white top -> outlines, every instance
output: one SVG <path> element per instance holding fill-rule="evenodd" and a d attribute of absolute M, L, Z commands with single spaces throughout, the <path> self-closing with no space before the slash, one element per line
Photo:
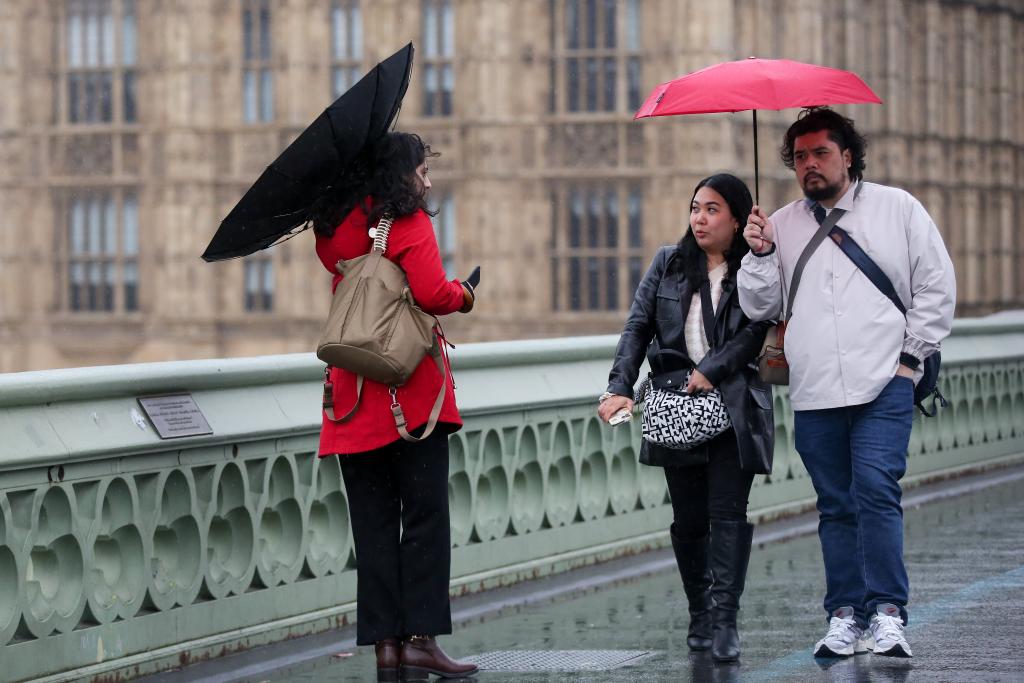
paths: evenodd
<path fill-rule="evenodd" d="M 684 326 L 684 337 L 687 351 L 694 364 L 698 364 L 710 349 L 703 323 L 699 290 L 692 295 L 689 309 Z M 713 312 L 717 312 L 718 305 L 722 292 L 722 281 L 728 269 L 728 262 L 723 262 L 708 272 Z"/>
<path fill-rule="evenodd" d="M 936 351 L 951 329 L 956 296 L 956 287 L 952 263 L 936 226 L 918 200 L 903 190 L 866 182 L 855 200 L 856 183 L 852 184 L 836 205 L 848 212 L 838 222 L 888 276 L 907 309 L 907 319 L 830 239 L 825 239 L 806 263 L 785 336 L 785 354 L 790 367 L 790 398 L 794 410 L 811 410 L 863 404 L 874 400 L 897 371 L 901 350 L 922 360 Z M 737 281 L 739 300 L 744 313 L 753 320 L 782 320 L 784 301 L 796 262 L 818 226 L 812 212 L 813 202 L 798 199 L 770 216 L 775 232 L 775 253 L 760 257 L 751 252 L 744 257 Z"/>

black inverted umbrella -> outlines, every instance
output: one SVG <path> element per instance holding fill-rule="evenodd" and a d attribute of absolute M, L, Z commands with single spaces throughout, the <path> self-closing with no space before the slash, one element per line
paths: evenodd
<path fill-rule="evenodd" d="M 327 190 L 331 183 L 365 148 L 385 134 L 395 120 L 410 79 L 414 48 L 410 43 L 376 66 L 317 117 L 264 171 L 222 222 L 202 256 L 208 262 L 248 255 L 270 246 L 308 220 L 311 206 Z"/>

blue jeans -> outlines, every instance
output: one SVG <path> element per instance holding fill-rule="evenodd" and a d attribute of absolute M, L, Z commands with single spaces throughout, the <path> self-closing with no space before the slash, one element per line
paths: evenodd
<path fill-rule="evenodd" d="M 905 473 L 913 413 L 913 381 L 897 375 L 872 402 L 856 406 L 795 412 L 795 433 L 796 447 L 809 474 L 818 497 L 819 533 L 826 574 L 825 609 L 829 616 L 839 607 L 852 606 L 856 621 L 864 628 L 880 602 L 897 605 L 906 624 L 909 583 L 903 560 L 903 516 L 899 481 Z"/>

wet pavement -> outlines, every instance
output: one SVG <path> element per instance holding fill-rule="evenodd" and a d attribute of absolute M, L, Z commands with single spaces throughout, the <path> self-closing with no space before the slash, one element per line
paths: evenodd
<path fill-rule="evenodd" d="M 907 495 L 905 554 L 911 579 L 910 623 L 906 634 L 916 656 L 909 660 L 866 655 L 839 661 L 814 660 L 810 649 L 826 628 L 821 603 L 824 580 L 818 543 L 814 534 L 754 548 L 739 620 L 743 651 L 740 665 L 714 665 L 707 654 L 689 654 L 685 642 L 687 618 L 682 587 L 664 552 L 588 570 L 591 577 L 644 562 L 657 573 L 586 591 L 586 572 L 571 596 L 517 607 L 513 598 L 498 613 L 472 619 L 473 613 L 485 613 L 486 595 L 455 603 L 456 618 L 469 619 L 441 642 L 452 655 L 463 656 L 499 651 L 642 651 L 650 654 L 629 659 L 625 665 L 605 671 L 483 671 L 474 678 L 482 683 L 560 681 L 590 682 L 637 681 L 753 682 L 758 681 L 929 681 L 1024 681 L 1024 478 L 1020 469 L 1000 474 L 1011 481 L 961 496 L 913 507 L 914 495 Z M 219 665 L 220 674 L 196 669 L 152 678 L 165 680 L 338 682 L 375 680 L 372 648 L 354 648 L 349 634 L 336 633 L 333 642 L 320 635 L 317 656 L 282 667 L 288 658 L 261 665 L 251 652 L 244 666 Z M 583 660 L 597 662 L 598 652 Z"/>

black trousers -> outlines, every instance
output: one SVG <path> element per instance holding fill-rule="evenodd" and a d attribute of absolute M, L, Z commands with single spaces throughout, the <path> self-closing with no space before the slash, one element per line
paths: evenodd
<path fill-rule="evenodd" d="M 708 533 L 711 521 L 746 521 L 746 512 L 754 474 L 740 469 L 739 455 L 733 430 L 729 429 L 708 443 L 708 463 L 699 465 L 668 467 L 664 468 L 673 510 L 672 533 L 680 540 L 697 540 L 705 537 Z"/>
<path fill-rule="evenodd" d="M 372 452 L 339 456 L 347 494 L 357 562 L 357 644 L 367 645 L 386 638 L 403 638 L 413 635 L 436 635 L 452 633 L 449 591 L 451 553 L 448 495 L 448 430 L 439 429 L 419 444 L 399 441 Z"/>

